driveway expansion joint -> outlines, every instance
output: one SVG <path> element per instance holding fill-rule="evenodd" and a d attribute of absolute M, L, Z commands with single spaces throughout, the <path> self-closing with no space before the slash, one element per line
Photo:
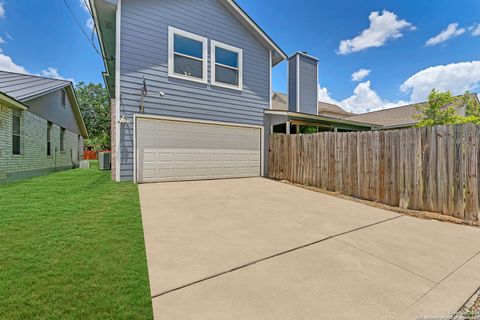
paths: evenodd
<path fill-rule="evenodd" d="M 366 225 L 336 234 L 299 246 L 278 253 L 235 267 L 231 269 L 214 274 L 186 284 L 151 296 L 152 299 L 158 298 L 165 295 L 209 280 L 234 272 L 265 261 L 293 252 L 330 240 L 351 233 L 364 229 L 387 222 L 398 219 L 404 217 L 403 215 L 397 215 L 397 216 L 385 219 Z"/>
<path fill-rule="evenodd" d="M 468 259 L 466 260 L 460 265 L 454 269 L 443 278 L 439 281 L 431 288 L 423 294 L 412 303 L 394 319 L 398 319 L 404 313 L 407 311 L 414 305 L 424 297 L 426 296 L 437 287 L 446 280 L 453 274 L 472 260 L 479 255 L 480 255 L 480 250 L 473 255 Z M 474 292 L 472 296 L 476 293 L 477 292 Z"/>

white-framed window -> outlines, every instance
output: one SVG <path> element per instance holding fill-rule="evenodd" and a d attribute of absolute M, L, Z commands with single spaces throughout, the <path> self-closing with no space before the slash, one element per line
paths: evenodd
<path fill-rule="evenodd" d="M 211 43 L 212 69 L 211 73 L 212 85 L 235 89 L 242 90 L 243 86 L 243 50 L 217 41 L 212 40 Z"/>
<path fill-rule="evenodd" d="M 207 38 L 195 34 L 171 27 L 167 28 L 169 33 L 168 50 L 168 72 L 169 76 L 198 82 L 207 83 L 207 63 L 208 49 Z"/>

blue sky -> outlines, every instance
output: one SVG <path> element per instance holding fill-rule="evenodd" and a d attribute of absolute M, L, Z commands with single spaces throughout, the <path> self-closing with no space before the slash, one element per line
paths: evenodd
<path fill-rule="evenodd" d="M 289 54 L 298 51 L 305 51 L 319 58 L 320 100 L 337 103 L 346 109 L 356 112 L 363 112 L 423 100 L 432 87 L 442 90 L 450 89 L 457 95 L 466 90 L 480 90 L 480 0 L 417 0 L 387 1 L 383 0 L 347 1 L 237 0 L 244 10 Z M 70 14 L 63 0 L 0 0 L 0 69 L 17 71 L 89 82 L 102 82 L 101 73 L 104 69 L 102 60 L 89 43 Z M 85 31 L 91 35 L 87 20 L 89 16 L 81 0 L 66 0 Z M 286 92 L 286 64 L 282 63 L 273 70 L 274 90 Z M 360 70 L 353 81 L 351 75 Z"/>

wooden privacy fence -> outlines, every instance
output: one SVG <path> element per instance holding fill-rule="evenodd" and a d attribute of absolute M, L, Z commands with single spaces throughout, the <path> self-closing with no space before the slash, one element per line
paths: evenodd
<path fill-rule="evenodd" d="M 305 135 L 272 134 L 269 139 L 269 177 L 325 189 L 360 198 L 403 208 L 436 212 L 455 217 L 470 222 L 479 223 L 479 209 L 480 167 L 477 161 L 480 157 L 480 126 L 470 125 L 456 125 L 381 131 L 337 133 L 329 132 Z"/>

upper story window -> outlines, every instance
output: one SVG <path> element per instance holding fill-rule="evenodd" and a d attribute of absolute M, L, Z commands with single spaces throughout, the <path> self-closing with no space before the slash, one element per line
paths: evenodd
<path fill-rule="evenodd" d="M 206 83 L 207 81 L 207 39 L 203 37 L 184 31 L 169 26 L 169 39 L 168 48 L 169 52 L 168 61 L 168 68 L 169 76 Z"/>
<path fill-rule="evenodd" d="M 211 41 L 212 69 L 212 83 L 213 85 L 242 90 L 243 84 L 243 51 L 241 49 L 215 41 Z"/>
<path fill-rule="evenodd" d="M 61 91 L 61 106 L 65 107 L 66 103 L 66 92 L 63 88 Z"/>
<path fill-rule="evenodd" d="M 20 155 L 21 153 L 21 111 L 17 110 L 13 110 L 12 121 L 12 153 L 16 155 Z"/>

